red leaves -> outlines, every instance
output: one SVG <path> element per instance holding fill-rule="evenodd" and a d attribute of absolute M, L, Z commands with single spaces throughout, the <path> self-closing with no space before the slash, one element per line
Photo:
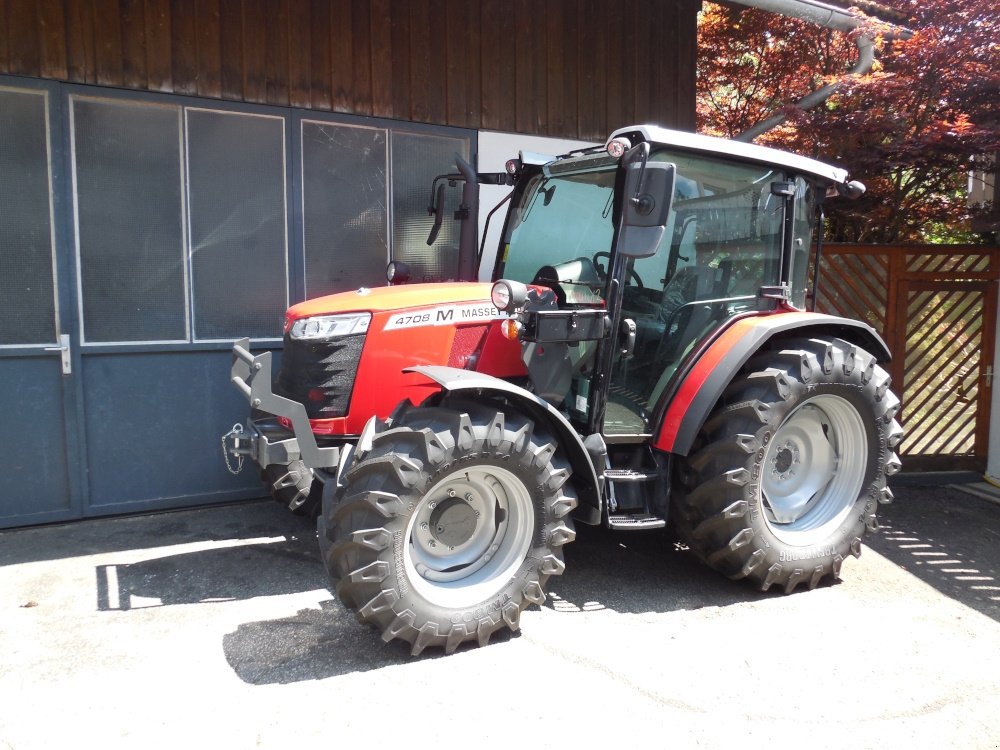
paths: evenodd
<path fill-rule="evenodd" d="M 864 207 L 837 200 L 828 206 L 840 239 L 888 242 L 923 240 L 922 227 L 930 223 L 962 222 L 966 217 L 964 186 L 972 158 L 1000 151 L 1000 19 L 991 0 L 879 0 L 895 16 L 892 20 L 915 30 L 912 40 L 884 39 L 884 26 L 873 20 L 861 30 L 876 41 L 878 66 L 866 76 L 846 76 L 858 54 L 848 35 L 777 15 L 749 9 L 742 12 L 706 4 L 699 30 L 698 113 L 700 130 L 730 137 L 783 110 L 789 120 L 756 140 L 847 166 L 853 176 L 869 184 Z M 836 79 L 839 91 L 824 104 L 805 112 L 788 106 L 807 93 Z"/>

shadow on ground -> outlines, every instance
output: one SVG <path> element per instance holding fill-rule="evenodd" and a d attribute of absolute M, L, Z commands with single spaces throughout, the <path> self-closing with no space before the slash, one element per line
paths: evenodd
<path fill-rule="evenodd" d="M 549 581 L 545 609 L 568 614 L 606 609 L 621 613 L 658 613 L 716 607 L 783 596 L 780 592 L 759 593 L 741 582 L 728 581 L 696 560 L 693 554 L 664 533 L 616 533 L 580 526 L 577 541 L 566 548 L 566 573 Z M 866 543 L 885 557 L 948 596 L 1000 622 L 1000 507 L 947 486 L 921 487 L 909 486 L 897 489 L 897 502 L 880 510 L 882 532 L 867 537 Z M 384 644 L 373 628 L 359 626 L 353 615 L 334 600 L 323 603 L 321 610 L 302 610 L 293 617 L 272 621 L 247 623 L 225 636 L 223 646 L 229 664 L 243 681 L 256 685 L 315 679 L 403 664 L 411 660 L 405 643 Z M 420 658 L 438 658 L 442 655 L 435 648 Z M 494 640 L 504 641 L 518 638 L 508 634 Z"/>
<path fill-rule="evenodd" d="M 880 532 L 865 539 L 868 545 L 902 568 L 947 596 L 1000 622 L 1000 505 L 968 494 L 949 486 L 907 487 L 896 489 L 897 501 L 880 509 Z"/>
<path fill-rule="evenodd" d="M 741 583 L 729 581 L 698 562 L 690 552 L 672 541 L 672 536 L 658 532 L 619 534 L 582 526 L 574 543 L 566 548 L 566 573 L 549 580 L 544 608 L 563 613 L 608 609 L 623 613 L 640 612 L 666 612 L 714 607 L 781 595 L 760 593 Z M 323 679 L 352 672 L 363 672 L 412 661 L 407 645 L 399 642 L 384 643 L 374 628 L 362 626 L 338 601 L 323 602 L 320 609 L 301 610 L 293 617 L 243 624 L 223 638 L 223 649 L 228 662 L 242 681 L 256 685 Z M 493 637 L 495 646 L 519 637 L 506 631 Z M 428 649 L 420 659 L 442 657 L 440 649 Z M 468 644 L 459 651 L 476 647 Z"/>
<path fill-rule="evenodd" d="M 146 559 L 136 562 L 101 559 L 95 567 L 97 608 L 107 610 L 243 600 L 327 589 L 329 583 L 319 558 L 313 524 L 267 501 L 239 505 L 12 531 L 0 534 L 0 565 L 128 551 L 149 551 Z M 691 553 L 663 533 L 617 533 L 580 526 L 577 541 L 566 548 L 567 573 L 550 580 L 544 609 L 566 615 L 604 609 L 622 613 L 663 613 L 729 605 L 783 596 L 780 592 L 762 594 L 739 582 L 728 581 L 698 562 Z M 885 557 L 944 594 L 1000 622 L 1000 507 L 947 486 L 897 488 L 897 502 L 881 509 L 882 533 L 870 536 L 865 542 Z M 317 679 L 406 663 L 411 660 L 405 643 L 384 644 L 375 629 L 363 626 L 330 593 L 320 605 L 280 619 L 244 623 L 223 637 L 222 649 L 231 668 L 246 683 L 258 685 Z M 494 638 L 502 646 L 518 636 L 506 634 Z M 421 658 L 438 658 L 441 652 L 433 650 Z"/>
<path fill-rule="evenodd" d="M 97 607 L 101 610 L 124 610 L 171 605 L 231 601 L 309 591 L 326 587 L 328 581 L 322 567 L 314 531 L 307 526 L 295 535 L 286 530 L 286 534 L 271 541 L 244 544 L 237 541 L 227 546 L 154 558 L 131 564 L 110 564 L 96 566 Z"/>

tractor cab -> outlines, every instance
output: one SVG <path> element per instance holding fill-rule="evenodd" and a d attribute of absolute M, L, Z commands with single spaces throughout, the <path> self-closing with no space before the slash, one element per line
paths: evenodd
<path fill-rule="evenodd" d="M 733 154 L 720 154 L 716 141 L 710 154 L 655 142 L 655 132 L 641 130 L 612 138 L 608 146 L 567 156 L 519 175 L 493 277 L 553 290 L 559 311 L 604 310 L 609 334 L 596 341 L 569 342 L 570 354 L 561 361 L 574 367 L 565 392 L 552 395 L 583 432 L 599 431 L 615 443 L 644 443 L 652 438 L 688 359 L 730 320 L 739 316 L 805 306 L 807 269 L 818 198 L 825 195 L 828 176 L 805 173 L 789 164 L 763 161 L 762 154 L 789 156 L 750 145 Z"/>

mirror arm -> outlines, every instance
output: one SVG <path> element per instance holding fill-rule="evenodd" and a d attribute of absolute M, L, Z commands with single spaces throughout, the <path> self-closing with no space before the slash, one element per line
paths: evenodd
<path fill-rule="evenodd" d="M 642 194 L 642 189 L 645 171 L 650 152 L 650 147 L 649 143 L 644 141 L 637 146 L 640 155 L 641 161 L 636 187 L 636 193 L 629 199 L 634 206 L 640 211 L 644 202 Z M 648 214 L 648 210 L 644 212 Z"/>

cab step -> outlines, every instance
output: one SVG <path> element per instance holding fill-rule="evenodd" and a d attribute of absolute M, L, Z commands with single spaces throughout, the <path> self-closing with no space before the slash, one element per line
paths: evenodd
<path fill-rule="evenodd" d="M 665 527 L 666 521 L 661 517 L 646 513 L 639 513 L 637 514 L 609 514 L 607 521 L 608 527 L 612 529 L 631 530 L 660 529 Z"/>
<path fill-rule="evenodd" d="M 604 472 L 604 477 L 611 482 L 640 482 L 653 481 L 659 477 L 656 473 L 649 473 L 639 472 L 627 469 L 606 469 Z"/>

